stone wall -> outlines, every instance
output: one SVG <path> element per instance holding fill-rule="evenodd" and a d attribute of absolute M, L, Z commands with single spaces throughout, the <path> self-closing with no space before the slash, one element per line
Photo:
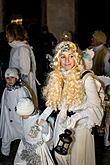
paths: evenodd
<path fill-rule="evenodd" d="M 47 6 L 46 4 L 47 10 L 47 23 L 49 30 L 50 31 L 56 36 L 59 41 L 60 34 L 64 31 L 66 30 L 68 31 L 72 31 L 74 34 L 75 30 L 75 0 L 47 0 Z"/>

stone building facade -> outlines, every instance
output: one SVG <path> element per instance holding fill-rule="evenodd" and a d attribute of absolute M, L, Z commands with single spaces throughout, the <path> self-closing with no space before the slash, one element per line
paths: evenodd
<path fill-rule="evenodd" d="M 65 0 L 61 1 L 57 0 L 41 0 L 41 11 L 40 11 L 42 16 L 41 19 L 41 24 L 47 24 L 50 32 L 51 31 L 59 40 L 59 36 L 64 30 L 71 31 L 74 33 L 75 29 L 75 0 Z M 3 21 L 5 12 L 5 4 L 7 1 L 5 2 L 4 0 L 0 0 L 0 33 L 3 29 L 4 23 Z M 18 10 L 18 9 L 19 8 L 15 9 Z M 13 13 L 13 10 L 12 11 Z"/>
<path fill-rule="evenodd" d="M 53 32 L 56 36 L 58 40 L 60 35 L 63 31 L 67 30 L 65 31 L 70 31 L 74 33 L 75 31 L 75 0 L 65 0 L 61 1 L 57 0 L 47 0 L 46 11 L 47 9 L 47 24 L 49 28 L 49 30 Z"/>

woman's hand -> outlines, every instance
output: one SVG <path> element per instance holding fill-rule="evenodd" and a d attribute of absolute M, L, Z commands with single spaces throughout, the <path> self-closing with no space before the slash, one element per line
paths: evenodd
<path fill-rule="evenodd" d="M 42 119 L 41 120 L 37 120 L 36 123 L 37 125 L 42 126 L 46 123 L 46 121 Z"/>

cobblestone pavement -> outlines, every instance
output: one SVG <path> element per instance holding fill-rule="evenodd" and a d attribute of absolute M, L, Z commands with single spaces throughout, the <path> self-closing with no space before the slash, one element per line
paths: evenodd
<path fill-rule="evenodd" d="M 100 136 L 95 135 L 95 141 L 96 155 L 96 165 L 110 165 L 110 150 L 104 150 L 103 139 L 103 137 L 98 137 Z M 13 162 L 15 156 L 20 140 L 15 140 L 17 141 L 12 142 L 11 148 L 11 152 L 9 158 L 5 161 L 7 162 L 3 162 L 1 163 L 0 161 L 0 165 L 14 165 Z M 0 147 L 1 145 L 1 140 L 0 142 Z"/>

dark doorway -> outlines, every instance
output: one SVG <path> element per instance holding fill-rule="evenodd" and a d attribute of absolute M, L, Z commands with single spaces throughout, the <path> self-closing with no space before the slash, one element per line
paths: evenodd
<path fill-rule="evenodd" d="M 26 25 L 32 23 L 37 23 L 39 26 L 41 23 L 41 0 L 29 0 L 31 1 L 23 0 L 5 0 L 4 3 L 4 26 L 9 23 L 10 23 L 11 16 L 15 14 L 15 15 L 17 14 L 21 14 L 23 18 L 24 24 Z M 37 5 L 36 3 L 37 1 Z"/>

